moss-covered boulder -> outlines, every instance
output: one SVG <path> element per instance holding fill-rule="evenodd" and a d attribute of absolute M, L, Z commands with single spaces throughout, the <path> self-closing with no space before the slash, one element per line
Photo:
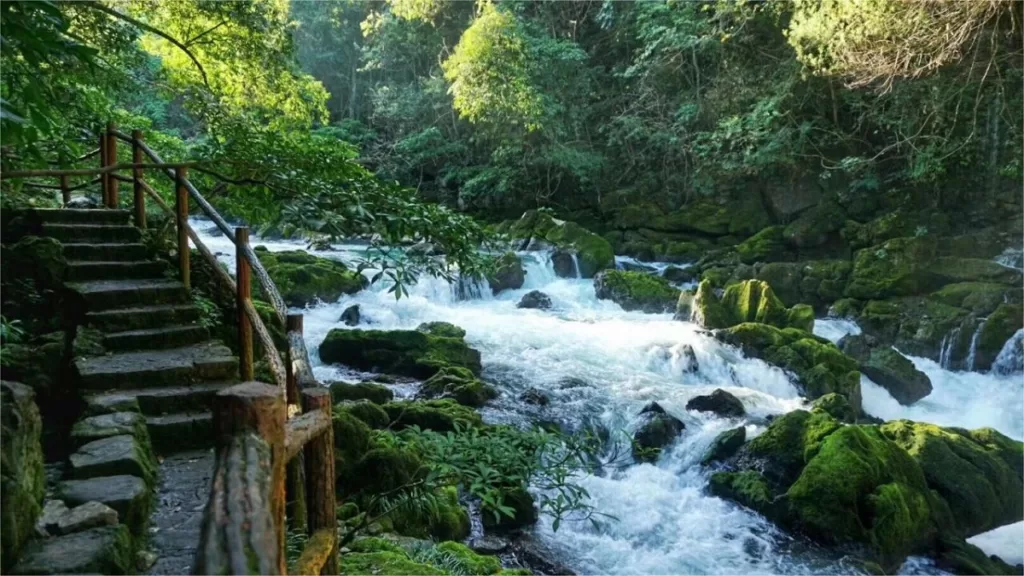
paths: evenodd
<path fill-rule="evenodd" d="M 936 491 L 948 504 L 955 522 L 954 532 L 966 537 L 1024 519 L 1024 444 L 1010 439 L 991 428 L 968 430 L 956 428 L 944 428 L 930 424 L 899 420 L 880 425 L 880 432 L 903 448 L 919 463 L 930 488 Z"/>
<path fill-rule="evenodd" d="M 362 382 L 354 384 L 343 382 L 331 382 L 329 386 L 332 402 L 335 403 L 343 401 L 367 400 L 377 404 L 383 404 L 390 401 L 394 398 L 394 393 L 385 385 L 374 382 Z"/>
<path fill-rule="evenodd" d="M 350 552 L 341 556 L 340 574 L 360 575 L 375 574 L 405 576 L 458 574 L 477 575 L 512 574 L 518 572 L 502 569 L 499 558 L 477 554 L 459 542 L 447 541 L 434 544 L 420 540 L 396 538 L 390 535 L 384 537 L 372 537 L 356 539 L 349 547 Z"/>
<path fill-rule="evenodd" d="M 439 540 L 462 540 L 469 536 L 471 527 L 469 514 L 459 502 L 457 489 L 452 485 L 437 490 L 433 498 L 433 510 L 399 508 L 387 516 L 387 521 L 396 532 L 405 536 L 420 538 L 431 538 Z"/>
<path fill-rule="evenodd" d="M 3 364 L 0 368 L 0 372 L 4 379 L 20 382 L 37 391 L 37 397 L 43 400 L 52 396 L 52 391 L 59 387 L 65 358 L 66 340 L 66 332 L 58 331 L 41 335 L 23 343 L 5 343 L 3 349 Z"/>
<path fill-rule="evenodd" d="M 863 299 L 880 299 L 893 296 L 902 296 L 930 292 L 942 285 L 940 279 L 930 270 L 930 266 L 935 260 L 939 244 L 935 237 L 924 236 L 908 238 L 896 238 L 879 245 L 857 251 L 854 257 L 854 265 L 849 283 L 845 291 L 847 297 Z"/>
<path fill-rule="evenodd" d="M 768 283 L 784 305 L 791 306 L 801 303 L 806 303 L 818 310 L 825 310 L 829 305 L 842 297 L 853 265 L 848 260 L 818 260 L 801 262 L 772 262 L 755 267 L 754 278 Z"/>
<path fill-rule="evenodd" d="M 369 400 L 345 401 L 337 403 L 334 407 L 334 412 L 345 412 L 360 420 L 372 429 L 383 429 L 388 427 L 391 421 L 387 413 L 380 405 Z"/>
<path fill-rule="evenodd" d="M 716 338 L 729 344 L 740 347 L 747 356 L 761 359 L 793 373 L 807 398 L 815 399 L 830 393 L 837 393 L 846 397 L 851 407 L 859 413 L 861 405 L 860 376 L 857 362 L 845 354 L 834 344 L 823 338 L 793 328 L 779 329 L 769 325 L 756 323 L 745 323 L 723 330 L 714 331 Z"/>
<path fill-rule="evenodd" d="M 735 418 L 742 417 L 745 413 L 745 409 L 741 401 L 733 395 L 721 389 L 715 389 L 711 394 L 705 395 L 697 396 L 689 400 L 686 405 L 686 410 L 694 410 L 714 413 L 722 417 L 731 418 Z"/>
<path fill-rule="evenodd" d="M 1000 304 L 988 317 L 984 322 L 979 331 L 974 354 L 973 369 L 981 371 L 988 370 L 1007 341 L 1019 330 L 1024 327 L 1024 308 L 1019 304 Z"/>
<path fill-rule="evenodd" d="M 426 380 L 420 388 L 420 396 L 426 398 L 450 398 L 462 405 L 467 406 L 478 407 L 497 397 L 498 393 L 493 387 L 481 381 L 470 371 L 464 368 L 452 366 L 443 368 L 433 376 Z"/>
<path fill-rule="evenodd" d="M 970 281 L 950 284 L 932 293 L 929 298 L 936 300 L 948 306 L 965 309 L 977 315 L 986 316 L 996 310 L 1003 303 L 1020 303 L 1022 290 L 1002 284 Z"/>
<path fill-rule="evenodd" d="M 61 328 L 61 315 L 63 299 L 62 287 L 68 267 L 61 242 L 53 238 L 36 236 L 25 236 L 15 243 L 0 246 L 0 280 L 3 290 L 2 312 L 8 319 L 17 318 L 26 330 L 36 334 Z"/>
<path fill-rule="evenodd" d="M 601 272 L 594 277 L 595 292 L 598 298 L 614 301 L 627 311 L 638 310 L 650 313 L 661 313 L 670 311 L 675 307 L 681 291 L 671 286 L 664 278 L 640 272 L 608 270 Z"/>
<path fill-rule="evenodd" d="M 685 427 L 683 422 L 669 414 L 656 402 L 652 402 L 641 411 L 641 420 L 634 434 L 632 450 L 634 459 L 640 462 L 654 462 L 660 457 L 663 448 L 672 443 L 683 431 Z"/>
<path fill-rule="evenodd" d="M 334 449 L 335 467 L 339 488 L 345 492 L 354 492 L 349 485 L 349 475 L 355 466 L 370 447 L 371 429 L 365 422 L 346 410 L 335 410 L 332 416 L 332 429 L 334 436 Z"/>
<path fill-rule="evenodd" d="M 382 406 L 391 420 L 391 429 L 398 430 L 412 426 L 442 432 L 453 431 L 457 422 L 463 427 L 470 426 L 479 426 L 483 424 L 481 417 L 471 408 L 463 406 L 452 400 L 446 399 L 423 401 L 398 401 L 390 402 Z"/>
<path fill-rule="evenodd" d="M 515 253 L 510 251 L 505 253 L 495 261 L 495 266 L 494 271 L 488 278 L 489 285 L 493 293 L 496 294 L 507 289 L 517 289 L 521 288 L 525 280 L 525 273 L 521 259 Z"/>
<path fill-rule="evenodd" d="M 929 377 L 914 366 L 912 362 L 891 347 L 880 345 L 873 337 L 861 334 L 845 336 L 839 343 L 840 350 L 858 362 L 859 370 L 874 382 L 887 390 L 893 398 L 903 405 L 910 405 L 931 394 L 932 386 Z"/>
<path fill-rule="evenodd" d="M 45 486 L 41 440 L 42 422 L 32 389 L 20 383 L 1 381 L 0 386 L 0 478 L 0 500 L 3 504 L 0 508 L 0 566 L 6 574 L 33 532 L 37 517 L 40 513 Z"/>
<path fill-rule="evenodd" d="M 841 229 L 846 217 L 844 212 L 840 206 L 833 202 L 823 202 L 802 213 L 797 219 L 785 227 L 782 235 L 786 243 L 799 249 L 804 250 L 820 246 L 839 238 Z"/>
<path fill-rule="evenodd" d="M 528 491 L 521 487 L 516 487 L 504 492 L 502 496 L 503 505 L 512 509 L 512 516 L 501 514 L 495 514 L 495 511 L 483 511 L 481 517 L 485 529 L 493 531 L 513 530 L 526 527 L 535 523 L 538 518 L 538 513 L 533 496 Z"/>
<path fill-rule="evenodd" d="M 500 229 L 507 232 L 515 238 L 526 240 L 541 240 L 553 246 L 571 250 L 577 257 L 580 275 L 585 278 L 591 278 L 599 271 L 614 267 L 614 252 L 610 243 L 604 238 L 585 229 L 574 222 L 559 220 L 545 212 L 529 210 L 517 221 L 503 225 Z"/>
<path fill-rule="evenodd" d="M 446 366 L 455 366 L 466 368 L 477 375 L 481 369 L 479 352 L 467 346 L 462 338 L 439 336 L 415 330 L 399 330 L 391 331 L 335 329 L 330 331 L 319 347 L 320 359 L 327 363 L 339 363 L 363 370 L 371 370 L 420 378 L 429 378 Z"/>
<path fill-rule="evenodd" d="M 718 461 L 724 460 L 732 456 L 742 447 L 746 440 L 746 431 L 745 427 L 741 426 L 723 432 L 717 435 L 703 457 L 701 463 L 706 466 Z"/>
<path fill-rule="evenodd" d="M 725 328 L 746 322 L 755 322 L 783 328 L 791 327 L 809 332 L 813 330 L 814 314 L 813 309 L 806 305 L 798 305 L 787 309 L 776 296 L 767 283 L 755 280 L 749 280 L 728 286 L 721 298 L 716 295 L 710 283 L 705 280 L 698 287 L 693 304 L 693 319 L 705 328 L 714 329 Z"/>
<path fill-rule="evenodd" d="M 466 334 L 464 329 L 451 323 L 442 321 L 423 322 L 415 328 L 419 331 L 436 336 L 460 339 L 464 338 Z"/>
<path fill-rule="evenodd" d="M 262 246 L 256 246 L 255 252 L 287 305 L 300 307 L 313 304 L 318 300 L 326 302 L 336 302 L 342 295 L 355 293 L 367 286 L 367 280 L 355 270 L 350 270 L 343 262 L 315 256 L 301 250 L 271 252 Z"/>
<path fill-rule="evenodd" d="M 857 420 L 857 412 L 850 406 L 849 402 L 845 396 L 835 393 L 830 393 L 816 399 L 812 404 L 812 411 L 824 412 L 840 422 L 853 423 Z"/>
<path fill-rule="evenodd" d="M 783 226 L 771 226 L 748 238 L 736 246 L 736 251 L 741 262 L 748 264 L 759 262 L 773 262 L 791 259 L 792 255 L 788 253 L 783 242 Z"/>

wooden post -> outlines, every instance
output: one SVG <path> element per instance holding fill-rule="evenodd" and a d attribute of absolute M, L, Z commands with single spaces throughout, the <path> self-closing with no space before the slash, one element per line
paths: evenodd
<path fill-rule="evenodd" d="M 175 167 L 176 195 L 176 207 L 177 244 L 180 276 L 186 289 L 190 289 L 190 254 L 188 230 L 188 192 L 185 186 L 188 168 L 184 166 Z"/>
<path fill-rule="evenodd" d="M 253 359 L 253 338 L 252 327 L 245 310 L 245 302 L 250 299 L 251 285 L 251 273 L 250 264 L 246 258 L 243 247 L 248 245 L 249 239 L 249 229 L 245 227 L 237 227 L 235 231 L 236 257 L 236 292 L 239 348 L 240 376 L 243 381 L 252 380 L 254 376 Z"/>
<path fill-rule="evenodd" d="M 71 199 L 69 181 L 69 176 L 63 173 L 60 177 L 60 185 L 63 205 L 66 207 L 69 203 Z"/>
<path fill-rule="evenodd" d="M 288 404 L 296 404 L 299 402 L 299 394 L 298 387 L 293 360 L 291 356 L 292 349 L 289 345 L 286 361 L 286 377 L 287 385 L 286 390 Z M 286 338 L 289 333 L 296 332 L 300 335 L 303 333 L 303 314 L 292 313 L 286 316 Z"/>
<path fill-rule="evenodd" d="M 213 399 L 214 442 L 218 450 L 229 445 L 239 434 L 254 433 L 265 441 L 271 449 L 270 465 L 271 469 L 270 499 L 269 506 L 276 534 L 277 548 L 278 574 L 284 574 L 285 570 L 284 483 L 284 456 L 286 408 L 278 390 L 271 385 L 255 382 L 246 382 L 221 391 Z M 238 510 L 243 510 L 241 503 L 235 503 Z"/>
<path fill-rule="evenodd" d="M 307 443 L 304 454 L 306 467 L 309 535 L 326 528 L 335 529 L 337 522 L 336 518 L 334 440 L 332 429 L 328 427 L 327 431 Z M 325 412 L 330 420 L 331 414 L 331 399 L 329 390 L 322 387 L 305 389 L 301 391 L 304 412 L 308 413 L 318 410 Z M 338 551 L 336 543 L 320 574 L 329 575 L 338 574 Z"/>
<path fill-rule="evenodd" d="M 107 144 L 107 137 L 106 132 L 101 130 L 99 137 L 99 168 L 102 169 L 107 166 L 107 156 L 106 152 Z M 109 206 L 108 178 L 108 174 L 103 173 L 99 177 L 101 190 L 102 206 Z"/>
<path fill-rule="evenodd" d="M 116 125 L 112 121 L 107 123 L 107 151 L 108 165 L 113 165 L 117 163 L 117 139 L 114 133 L 116 129 Z M 108 202 L 107 207 L 114 209 L 118 208 L 119 202 L 119 182 L 115 176 L 115 172 L 110 172 L 107 177 L 108 195 Z"/>
<path fill-rule="evenodd" d="M 134 217 L 135 227 L 142 229 L 146 229 L 147 225 L 146 221 L 145 200 L 144 192 L 142 183 L 143 179 L 143 170 L 137 167 L 133 169 L 133 197 Z M 142 162 L 143 156 L 140 144 L 142 141 L 143 135 L 141 130 L 132 130 L 132 163 L 137 164 Z"/>

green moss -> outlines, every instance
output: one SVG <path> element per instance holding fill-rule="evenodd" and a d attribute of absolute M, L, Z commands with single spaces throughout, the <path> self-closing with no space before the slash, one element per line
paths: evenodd
<path fill-rule="evenodd" d="M 556 246 L 573 248 L 576 252 L 581 276 L 588 278 L 592 277 L 599 271 L 610 268 L 614 268 L 614 252 L 610 244 L 602 237 L 592 233 L 572 222 L 565 222 L 561 224 L 551 227 L 544 236 L 546 240 Z"/>
<path fill-rule="evenodd" d="M 300 250 L 277 252 L 267 251 L 265 247 L 257 246 L 254 250 L 287 305 L 300 307 L 312 304 L 319 300 L 326 302 L 335 302 L 344 294 L 353 294 L 363 289 L 367 284 L 366 278 L 339 261 L 317 257 Z"/>
<path fill-rule="evenodd" d="M 724 431 L 715 438 L 702 459 L 702 465 L 708 465 L 717 461 L 726 459 L 736 453 L 746 440 L 746 432 L 745 427 L 741 426 L 736 428 Z"/>
<path fill-rule="evenodd" d="M 796 304 L 787 311 L 786 320 L 786 325 L 790 327 L 808 332 L 812 332 L 815 319 L 814 309 L 810 305 L 804 304 Z"/>
<path fill-rule="evenodd" d="M 479 380 L 468 369 L 457 367 L 446 367 L 424 382 L 420 390 L 420 394 L 426 397 L 437 397 L 452 398 L 461 405 L 478 407 L 497 397 L 497 391 L 491 386 Z"/>
<path fill-rule="evenodd" d="M 748 442 L 746 452 L 753 457 L 763 461 L 765 478 L 774 485 L 784 488 L 793 483 L 800 474 L 807 462 L 817 454 L 823 440 L 842 426 L 839 422 L 826 413 L 797 410 L 776 418 L 764 433 Z"/>
<path fill-rule="evenodd" d="M 733 501 L 766 515 L 772 515 L 770 512 L 774 505 L 774 497 L 764 477 L 756 471 L 749 470 L 741 472 L 719 472 L 712 475 L 709 481 L 709 490 L 712 495 Z"/>
<path fill-rule="evenodd" d="M 680 263 L 696 261 L 701 256 L 706 248 L 697 242 L 685 241 L 665 241 L 658 246 L 653 255 L 655 259 L 660 261 Z"/>
<path fill-rule="evenodd" d="M 995 576 L 1020 573 L 1019 569 L 1008 564 L 995 556 L 987 556 L 985 552 L 961 539 L 947 536 L 941 539 L 938 546 L 937 563 L 939 567 L 954 574 L 973 575 L 990 575 Z"/>
<path fill-rule="evenodd" d="M 453 431 L 457 421 L 463 426 L 482 426 L 482 418 L 472 409 L 461 405 L 451 400 L 431 400 L 429 401 L 398 401 L 387 403 L 383 407 L 391 420 L 391 429 L 398 430 L 411 426 L 442 432 Z"/>
<path fill-rule="evenodd" d="M 333 422 L 335 469 L 339 485 L 345 485 L 348 481 L 348 477 L 355 465 L 369 449 L 371 432 L 366 423 L 344 410 L 335 410 L 333 414 Z"/>
<path fill-rule="evenodd" d="M 534 498 L 528 491 L 521 487 L 516 487 L 503 492 L 503 505 L 511 508 L 513 512 L 512 517 L 502 514 L 495 518 L 495 510 L 482 510 L 481 517 L 484 527 L 488 529 L 503 530 L 522 528 L 534 524 L 538 518 L 538 514 Z"/>
<path fill-rule="evenodd" d="M 433 538 L 439 540 L 462 540 L 470 534 L 470 520 L 468 514 L 459 502 L 457 489 L 453 486 L 441 488 L 435 493 L 433 506 L 428 509 L 417 507 L 412 509 L 400 508 L 389 515 L 389 519 L 397 532 L 403 535 L 419 538 Z"/>
<path fill-rule="evenodd" d="M 876 299 L 930 292 L 941 284 L 941 279 L 930 270 L 936 259 L 938 243 L 936 238 L 928 236 L 909 238 L 897 238 L 880 245 L 860 250 L 856 252 L 850 281 L 844 293 L 848 297 L 863 299 Z"/>
<path fill-rule="evenodd" d="M 694 302 L 697 322 L 708 329 L 725 328 L 747 322 L 755 322 L 783 328 L 791 327 L 806 331 L 813 330 L 814 310 L 805 305 L 800 305 L 788 310 L 775 295 L 770 286 L 766 282 L 755 280 L 747 280 L 742 282 L 728 286 L 720 299 L 715 294 L 709 282 L 703 280 L 698 287 Z"/>
<path fill-rule="evenodd" d="M 423 322 L 416 328 L 418 331 L 437 336 L 460 339 L 464 338 L 466 334 L 465 330 L 460 327 L 448 322 L 439 321 Z"/>
<path fill-rule="evenodd" d="M 493 273 L 488 279 L 492 292 L 496 294 L 506 289 L 516 289 L 521 288 L 525 280 L 525 272 L 520 258 L 513 252 L 509 251 L 504 254 L 495 261 L 495 267 Z"/>
<path fill-rule="evenodd" d="M 397 489 L 420 477 L 426 472 L 419 458 L 409 451 L 388 447 L 378 447 L 366 451 L 345 477 L 344 493 L 348 495 L 386 493 Z"/>
<path fill-rule="evenodd" d="M 377 404 L 382 404 L 391 401 L 394 396 L 393 392 L 385 385 L 372 382 L 363 382 L 355 384 L 350 384 L 343 382 L 334 382 L 329 384 L 330 391 L 332 402 L 348 401 L 360 400 L 364 399 Z"/>
<path fill-rule="evenodd" d="M 36 520 L 41 510 L 40 506 L 44 495 L 45 481 L 41 440 L 42 422 L 38 409 L 35 404 L 33 391 L 25 385 L 3 381 L 0 399 L 0 482 L 0 500 L 3 504 L 0 508 L 0 564 L 5 574 L 17 558 L 19 552 L 33 533 Z"/>
<path fill-rule="evenodd" d="M 356 553 L 342 554 L 340 564 L 340 574 L 348 574 L 361 576 L 370 575 L 409 576 L 444 576 L 445 572 L 431 565 L 412 561 L 404 552 L 390 552 Z"/>
<path fill-rule="evenodd" d="M 802 249 L 817 247 L 827 243 L 833 237 L 837 237 L 845 221 L 846 215 L 840 206 L 833 202 L 824 202 L 807 210 L 785 228 L 783 235 L 786 243 Z"/>
<path fill-rule="evenodd" d="M 814 401 L 812 411 L 816 412 L 818 411 L 826 413 L 839 421 L 847 423 L 853 423 L 856 419 L 856 413 L 850 405 L 846 397 L 837 393 L 830 393 L 822 396 Z"/>
<path fill-rule="evenodd" d="M 1019 291 L 1000 284 L 981 282 L 963 282 L 946 285 L 928 297 L 946 305 L 969 310 L 976 314 L 986 315 L 994 311 L 998 306 L 1014 296 L 1019 297 Z"/>
<path fill-rule="evenodd" d="M 609 299 L 619 304 L 624 310 L 640 310 L 653 313 L 658 313 L 672 310 L 675 306 L 681 291 L 673 287 L 664 278 L 640 272 L 609 270 L 599 274 L 594 280 L 596 296 L 600 299 Z"/>
<path fill-rule="evenodd" d="M 501 571 L 501 565 L 497 558 L 490 556 L 483 556 L 475 553 L 463 544 L 448 541 L 438 544 L 435 548 L 439 551 L 449 555 L 455 559 L 459 565 L 467 574 L 476 575 L 487 575 L 496 574 Z"/>
<path fill-rule="evenodd" d="M 838 300 L 833 303 L 829 310 L 829 315 L 838 318 L 853 319 L 859 316 L 863 307 L 863 303 L 857 300 L 848 298 L 844 298 Z"/>
<path fill-rule="evenodd" d="M 379 405 L 368 400 L 361 400 L 357 401 L 344 401 L 335 405 L 334 412 L 344 412 L 360 420 L 371 428 L 376 429 L 386 428 L 390 424 L 390 419 L 386 411 Z"/>
<path fill-rule="evenodd" d="M 789 259 L 783 241 L 783 226 L 771 226 L 748 238 L 735 247 L 741 262 L 748 264 L 759 262 L 770 262 Z"/>
<path fill-rule="evenodd" d="M 1006 341 L 1018 330 L 1024 327 L 1024 308 L 1019 304 L 1001 304 L 988 316 L 978 336 L 975 363 L 975 369 L 983 370 L 989 368 L 1001 350 Z"/>
<path fill-rule="evenodd" d="M 406 554 L 405 550 L 397 543 L 392 540 L 384 538 L 371 536 L 354 540 L 348 547 L 352 552 L 359 553 L 388 552 L 393 552 L 401 554 Z"/>
<path fill-rule="evenodd" d="M 461 338 L 444 337 L 411 330 L 382 331 L 374 330 L 347 330 L 335 329 L 330 331 L 319 347 L 320 359 L 327 363 L 340 363 L 364 370 L 375 370 L 419 378 L 429 378 L 445 366 L 461 366 L 478 375 L 481 369 L 479 352 L 467 346 Z"/>
<path fill-rule="evenodd" d="M 934 531 L 931 519 L 928 487 L 920 468 L 907 452 L 881 434 L 876 428 L 867 426 L 846 426 L 834 431 L 825 438 L 798 478 L 785 494 L 794 523 L 804 532 L 816 540 L 831 543 L 850 542 L 868 544 L 878 553 L 884 564 L 900 564 L 905 556 L 928 540 Z"/>
<path fill-rule="evenodd" d="M 1012 440 L 990 429 L 972 431 L 901 420 L 886 423 L 880 427 L 882 433 L 904 449 L 919 463 L 928 483 L 948 504 L 954 518 L 957 534 L 969 536 L 1024 519 L 1024 485 L 1021 474 L 1024 444 Z"/>

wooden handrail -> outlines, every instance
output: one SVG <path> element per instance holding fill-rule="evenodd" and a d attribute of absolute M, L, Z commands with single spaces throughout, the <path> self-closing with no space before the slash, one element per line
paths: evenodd
<path fill-rule="evenodd" d="M 294 567 L 294 573 L 303 575 L 318 574 L 324 573 L 333 574 L 337 572 L 322 572 L 325 565 L 330 559 L 337 546 L 337 529 L 326 528 L 316 532 L 308 539 L 303 550 Z"/>
<path fill-rule="evenodd" d="M 285 449 L 286 460 L 290 460 L 300 452 L 310 440 L 326 431 L 331 425 L 330 416 L 322 412 L 307 412 L 288 420 L 286 428 Z"/>
<path fill-rule="evenodd" d="M 162 162 L 140 163 L 125 162 L 92 169 L 71 169 L 57 170 L 43 169 L 0 172 L 0 180 L 14 178 L 43 177 L 78 176 L 103 175 L 120 170 L 135 169 L 173 169 L 179 167 L 192 167 L 196 162 L 161 163 Z"/>

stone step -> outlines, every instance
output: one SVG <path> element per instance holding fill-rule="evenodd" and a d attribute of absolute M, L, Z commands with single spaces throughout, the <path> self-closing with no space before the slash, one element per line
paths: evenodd
<path fill-rule="evenodd" d="M 129 308 L 117 308 L 108 310 L 86 313 L 86 323 L 102 331 L 109 332 L 117 332 L 131 330 L 137 330 L 175 324 L 187 324 L 195 321 L 201 316 L 198 308 L 191 304 L 173 304 L 167 305 L 142 306 Z"/>
<path fill-rule="evenodd" d="M 131 214 L 129 210 L 97 209 L 34 209 L 26 211 L 28 217 L 42 223 L 103 224 L 116 224 L 123 225 L 128 224 Z"/>
<path fill-rule="evenodd" d="M 117 353 L 110 355 L 76 359 L 74 365 L 81 389 L 92 390 L 123 390 L 169 386 L 182 386 L 202 381 L 227 380 L 237 378 L 238 360 L 227 347 L 215 340 L 189 346 L 165 350 L 153 350 Z"/>
<path fill-rule="evenodd" d="M 42 235 L 54 238 L 63 242 L 80 242 L 89 241 L 112 242 L 138 242 L 142 236 L 139 229 L 129 225 L 99 224 L 81 224 L 43 223 L 42 228 Z"/>
<path fill-rule="evenodd" d="M 133 280 L 102 280 L 76 283 L 68 282 L 66 286 L 81 296 L 89 311 L 107 310 L 113 308 L 136 306 L 141 305 L 176 304 L 188 302 L 189 294 L 182 282 L 169 280 L 135 279 Z"/>
<path fill-rule="evenodd" d="M 213 435 L 212 416 L 211 412 L 194 412 L 147 417 L 147 426 L 154 450 L 161 454 L 189 449 L 208 447 L 212 445 Z"/>
<path fill-rule="evenodd" d="M 136 350 L 160 350 L 180 347 L 198 343 L 208 339 L 209 335 L 207 328 L 196 324 L 132 330 L 109 333 L 104 336 L 104 346 L 109 350 L 121 351 Z"/>
<path fill-rule="evenodd" d="M 132 435 L 125 434 L 112 436 L 92 441 L 83 445 L 69 457 L 69 471 L 71 478 L 79 480 L 104 476 L 126 475 L 137 476 L 151 486 L 156 478 L 156 464 L 148 447 Z"/>
<path fill-rule="evenodd" d="M 64 501 L 70 508 L 89 502 L 99 502 L 117 511 L 121 523 L 127 525 L 135 534 L 143 527 L 148 519 L 152 501 L 150 489 L 140 477 L 129 475 L 117 475 L 113 476 L 103 476 L 81 480 L 67 480 L 58 484 L 56 491 L 57 497 Z"/>
<path fill-rule="evenodd" d="M 165 273 L 169 268 L 166 262 L 159 260 L 111 261 L 89 261 L 68 261 L 67 281 L 76 282 L 98 280 L 137 279 L 161 279 L 165 277 Z"/>
<path fill-rule="evenodd" d="M 99 406 L 129 406 L 134 400 L 134 405 L 147 417 L 178 413 L 207 411 L 211 409 L 213 398 L 216 393 L 235 384 L 233 381 L 199 383 L 187 386 L 129 389 L 95 395 L 87 398 L 87 404 Z"/>
<path fill-rule="evenodd" d="M 131 574 L 136 570 L 131 546 L 132 538 L 126 525 L 119 524 L 114 526 L 99 527 L 58 537 L 32 540 L 25 546 L 16 565 L 11 569 L 10 573 L 27 575 L 46 574 Z"/>
<path fill-rule="evenodd" d="M 147 257 L 147 251 L 145 245 L 141 243 L 91 243 L 73 242 L 75 243 L 63 243 L 64 255 L 68 260 L 83 261 L 133 261 L 142 260 Z"/>

